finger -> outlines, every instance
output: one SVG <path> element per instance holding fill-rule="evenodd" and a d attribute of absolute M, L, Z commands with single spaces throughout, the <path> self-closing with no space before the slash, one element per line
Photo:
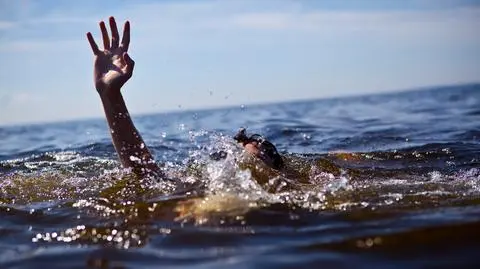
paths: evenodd
<path fill-rule="evenodd" d="M 127 52 L 124 52 L 123 54 L 123 58 L 127 66 L 131 66 L 133 69 L 133 67 L 135 63 L 133 60 L 133 58 L 132 60 Z"/>
<path fill-rule="evenodd" d="M 94 55 L 96 55 L 100 52 L 96 43 L 91 33 L 89 31 L 87 34 L 87 38 L 90 45 L 92 49 Z"/>
<path fill-rule="evenodd" d="M 112 33 L 111 48 L 117 48 L 119 45 L 119 35 L 116 23 L 114 17 L 110 17 L 109 20 L 111 32 Z"/>
<path fill-rule="evenodd" d="M 110 48 L 110 42 L 107 30 L 104 22 L 102 20 L 99 24 L 101 29 L 103 39 L 104 49 L 107 50 Z"/>
<path fill-rule="evenodd" d="M 123 31 L 123 35 L 121 45 L 125 50 L 126 51 L 128 51 L 128 49 L 130 41 L 130 25 L 129 21 L 126 21 L 124 27 Z"/>
<path fill-rule="evenodd" d="M 126 73 L 130 76 L 132 75 L 133 71 L 133 70 L 135 63 L 130 57 L 128 54 L 129 53 L 124 52 L 123 54 L 123 58 L 126 64 Z"/>

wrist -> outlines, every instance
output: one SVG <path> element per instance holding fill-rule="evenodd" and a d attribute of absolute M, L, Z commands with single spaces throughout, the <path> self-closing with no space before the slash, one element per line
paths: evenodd
<path fill-rule="evenodd" d="M 97 91 L 99 95 L 102 100 L 107 99 L 114 99 L 118 98 L 122 96 L 121 94 L 120 87 L 104 86 L 100 87 L 97 87 Z"/>
<path fill-rule="evenodd" d="M 100 94 L 102 104 L 105 111 L 107 115 L 107 118 L 112 118 L 112 120 L 116 120 L 121 119 L 117 116 L 122 115 L 128 116 L 128 110 L 124 101 L 123 97 L 119 91 L 115 91 L 117 92 L 106 92 L 102 94 Z"/>

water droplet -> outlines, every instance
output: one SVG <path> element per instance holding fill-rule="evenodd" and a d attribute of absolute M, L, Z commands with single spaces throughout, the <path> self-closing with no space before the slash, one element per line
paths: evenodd
<path fill-rule="evenodd" d="M 311 136 L 305 133 L 303 135 L 303 139 L 306 140 L 310 140 L 311 138 Z"/>

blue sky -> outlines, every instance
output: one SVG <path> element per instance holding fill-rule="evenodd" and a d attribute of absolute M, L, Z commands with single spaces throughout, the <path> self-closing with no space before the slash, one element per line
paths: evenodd
<path fill-rule="evenodd" d="M 98 21 L 114 14 L 119 23 L 129 18 L 132 26 L 132 39 L 129 53 L 136 62 L 134 75 L 123 90 L 130 112 L 134 114 L 259 103 L 390 91 L 437 85 L 480 82 L 480 1 L 442 0 L 345 0 L 303 1 L 299 0 L 163 1 L 140 0 L 136 1 L 0 0 L 0 125 L 30 122 L 39 122 L 103 116 L 101 105 L 92 81 L 92 55 L 85 37 L 86 31 L 92 31 L 99 43 Z"/>

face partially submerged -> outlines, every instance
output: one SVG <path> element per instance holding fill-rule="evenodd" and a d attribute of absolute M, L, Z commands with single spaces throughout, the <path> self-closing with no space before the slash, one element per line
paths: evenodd
<path fill-rule="evenodd" d="M 237 142 L 242 144 L 246 151 L 260 159 L 266 164 L 271 167 L 278 170 L 282 169 L 284 165 L 283 159 L 277 151 L 274 145 L 270 142 L 260 135 L 254 134 L 249 137 L 246 134 L 246 128 L 241 128 L 234 138 Z"/>

